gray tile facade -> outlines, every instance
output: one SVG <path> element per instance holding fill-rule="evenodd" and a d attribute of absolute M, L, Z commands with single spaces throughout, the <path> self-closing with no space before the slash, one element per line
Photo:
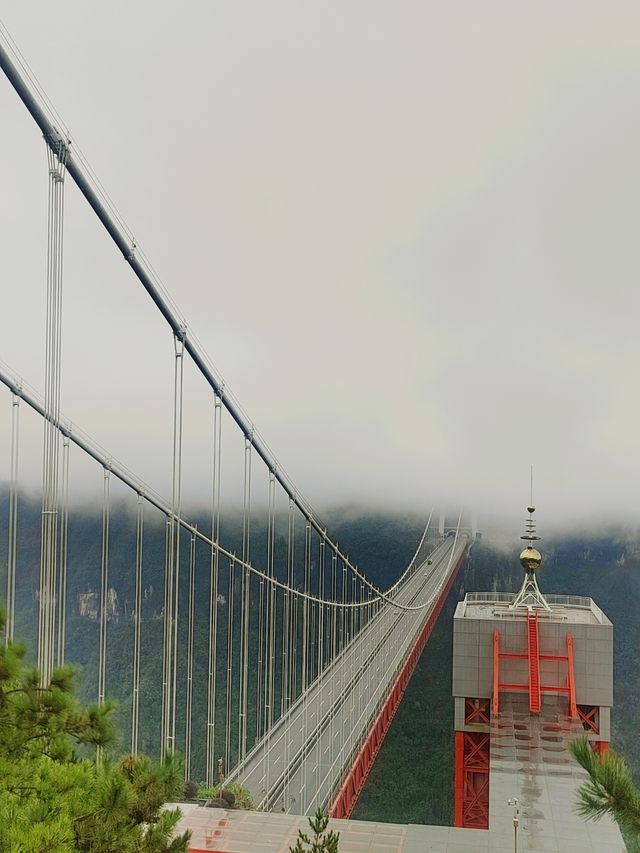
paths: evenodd
<path fill-rule="evenodd" d="M 580 602 L 589 601 L 591 606 L 575 606 L 567 596 L 567 604 L 553 606 L 552 614 L 539 613 L 539 646 L 541 655 L 567 655 L 567 634 L 572 635 L 576 700 L 578 704 L 600 706 L 601 733 L 599 739 L 609 739 L 609 710 L 613 703 L 613 625 L 589 599 L 575 599 Z M 526 611 L 509 611 L 506 602 L 468 603 L 466 599 L 458 604 L 454 618 L 453 655 L 453 693 L 455 697 L 483 698 L 493 696 L 493 633 L 497 630 L 500 635 L 500 651 L 516 654 L 527 654 Z M 528 660 L 501 658 L 500 663 L 500 683 L 528 684 Z M 565 661 L 550 661 L 540 660 L 541 685 L 565 687 L 567 683 L 567 665 Z M 456 728 L 464 728 L 464 723 L 459 725 L 461 712 L 456 710 Z"/>

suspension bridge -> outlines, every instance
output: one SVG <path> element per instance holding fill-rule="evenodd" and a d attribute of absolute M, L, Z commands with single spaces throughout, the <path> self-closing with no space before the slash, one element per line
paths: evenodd
<path fill-rule="evenodd" d="M 448 529 L 429 518 L 412 560 L 392 587 L 382 590 L 340 547 L 300 492 L 224 382 L 159 279 L 26 62 L 5 32 L 0 39 L 0 67 L 44 138 L 43 177 L 49 184 L 47 248 L 44 390 L 41 395 L 5 364 L 0 369 L 0 381 L 7 391 L 9 478 L 6 529 L 6 641 L 13 640 L 28 594 L 20 592 L 27 567 L 22 564 L 21 421 L 25 407 L 42 421 L 42 485 L 37 576 L 37 662 L 44 684 L 65 661 L 70 643 L 67 627 L 73 605 L 67 593 L 72 568 L 69 561 L 70 479 L 75 457 L 91 459 L 102 479 L 95 695 L 100 704 L 109 696 L 114 664 L 110 659 L 113 605 L 110 577 L 117 543 L 113 541 L 113 483 L 121 483 L 134 510 L 134 555 L 130 569 L 134 594 L 127 624 L 131 654 L 131 752 L 138 753 L 152 696 L 159 695 L 159 730 L 154 736 L 160 756 L 177 751 L 184 754 L 186 779 L 201 771 L 208 785 L 237 780 L 248 788 L 258 808 L 308 815 L 321 806 L 337 817 L 349 816 L 470 543 L 470 528 L 460 512 Z M 161 495 L 64 415 L 61 396 L 65 187 L 71 178 L 130 268 L 132 281 L 143 287 L 172 339 L 171 494 Z M 207 525 L 187 514 L 184 474 L 184 369 L 195 370 L 205 382 L 210 399 L 211 499 Z M 147 554 L 150 528 L 163 530 L 161 671 L 154 686 L 146 682 L 141 664 L 149 653 L 152 624 L 145 618 L 144 603 L 150 568 Z M 239 545 L 225 541 L 222 475 L 226 454 L 239 453 L 241 507 Z M 205 601 L 206 628 L 198 617 Z"/>

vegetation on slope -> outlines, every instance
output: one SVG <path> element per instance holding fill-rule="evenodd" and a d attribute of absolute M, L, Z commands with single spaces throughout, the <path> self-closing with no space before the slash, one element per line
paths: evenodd
<path fill-rule="evenodd" d="M 103 751 L 96 759 L 94 749 L 107 747 L 112 737 L 111 704 L 83 707 L 72 697 L 72 669 L 65 667 L 55 670 L 50 685 L 42 687 L 38 673 L 24 665 L 24 648 L 16 643 L 5 645 L 2 636 L 5 620 L 0 612 L 0 851 L 22 851 L 26 853 L 72 853 L 78 851 L 101 853 L 136 851 L 181 853 L 187 849 L 188 834 L 173 838 L 180 811 L 161 811 L 165 802 L 178 796 L 183 788 L 181 768 L 172 758 L 157 766 L 145 756 L 129 756 L 113 763 Z"/>
<path fill-rule="evenodd" d="M 309 819 L 310 833 L 306 833 L 299 829 L 298 838 L 294 847 L 290 847 L 290 853 L 338 853 L 338 848 L 340 833 L 336 833 L 328 829 L 329 817 L 320 810 L 317 810 L 314 817 Z"/>
<path fill-rule="evenodd" d="M 625 761 L 614 752 L 595 753 L 586 737 L 575 741 L 571 745 L 571 749 L 576 759 L 589 774 L 590 778 L 579 789 L 576 807 L 579 814 L 587 820 L 598 820 L 607 814 L 618 824 L 624 836 L 628 853 L 638 853 L 640 849 L 640 789 L 633 783 L 630 771 Z"/>

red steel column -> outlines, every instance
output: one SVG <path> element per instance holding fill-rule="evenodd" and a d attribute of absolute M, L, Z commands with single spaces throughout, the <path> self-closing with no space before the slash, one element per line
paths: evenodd
<path fill-rule="evenodd" d="M 527 613 L 528 660 L 529 674 L 529 708 L 531 713 L 539 714 L 541 707 L 540 670 L 538 626 L 538 616 L 537 611 Z"/>
<path fill-rule="evenodd" d="M 469 828 L 489 829 L 489 809 L 490 737 L 489 733 L 463 732 L 456 732 L 456 763 L 459 759 L 457 750 L 458 734 L 462 734 L 462 814 L 459 815 L 459 803 L 456 790 L 456 818 L 461 820 L 454 825 Z"/>
<path fill-rule="evenodd" d="M 464 783 L 464 731 L 455 731 L 455 738 L 454 780 L 454 827 L 463 827 Z"/>
<path fill-rule="evenodd" d="M 493 631 L 493 691 L 491 713 L 494 718 L 498 717 L 499 707 L 499 673 L 500 651 L 500 635 L 498 630 Z"/>
<path fill-rule="evenodd" d="M 576 699 L 573 651 L 573 637 L 569 632 L 566 636 L 567 658 L 567 675 L 569 699 L 569 714 L 572 719 L 578 719 Z"/>

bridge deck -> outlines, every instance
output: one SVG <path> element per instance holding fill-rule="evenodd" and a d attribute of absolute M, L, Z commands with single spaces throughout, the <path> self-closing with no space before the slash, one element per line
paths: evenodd
<path fill-rule="evenodd" d="M 405 612 L 390 604 L 383 605 L 377 617 L 362 630 L 331 665 L 254 749 L 229 778 L 248 787 L 257 806 L 267 810 L 311 815 L 318 807 L 327 807 L 385 698 L 396 675 L 437 601 L 438 597 L 466 547 L 466 540 L 449 537 L 414 572 L 393 595 L 398 603 L 418 605 L 431 601 L 428 607 Z"/>

